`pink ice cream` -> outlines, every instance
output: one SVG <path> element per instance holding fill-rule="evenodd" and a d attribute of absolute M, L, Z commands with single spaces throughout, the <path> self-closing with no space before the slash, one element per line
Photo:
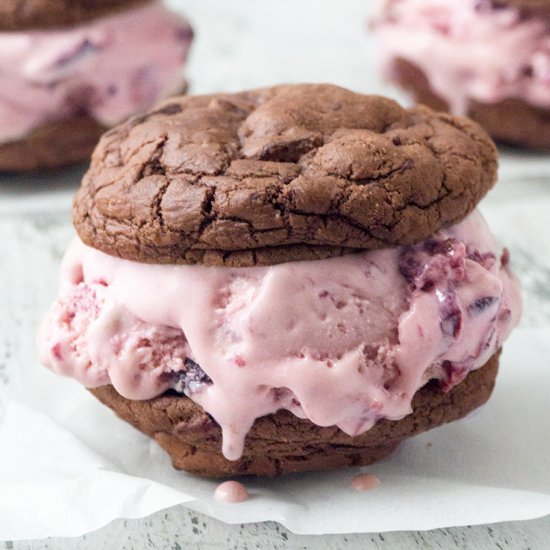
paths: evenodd
<path fill-rule="evenodd" d="M 393 63 L 398 57 L 418 66 L 426 75 L 434 92 L 447 101 L 453 113 L 466 115 L 470 99 L 485 103 L 496 103 L 507 98 L 519 98 L 540 107 L 550 108 L 550 21 L 543 18 L 521 16 L 519 11 L 513 7 L 492 6 L 490 0 L 390 0 L 382 18 L 374 24 L 374 30 L 379 40 L 383 69 L 391 81 Z"/>
<path fill-rule="evenodd" d="M 50 31 L 0 32 L 0 72 L 2 85 L 0 91 L 0 143 L 20 139 L 36 128 L 46 123 L 85 113 L 90 115 L 106 126 L 111 126 L 134 114 L 147 110 L 158 100 L 180 91 L 184 85 L 182 69 L 192 37 L 191 29 L 183 19 L 168 10 L 161 2 L 154 1 L 146 6 L 99 19 L 75 28 Z"/>
<path fill-rule="evenodd" d="M 38 342 L 43 363 L 58 373 L 71 375 L 89 388 L 111 383 L 121 395 L 131 399 L 149 399 L 173 387 L 201 405 L 223 428 L 223 454 L 230 460 L 241 456 L 246 435 L 256 418 L 284 408 L 321 426 L 337 426 L 352 436 L 366 431 L 382 418 L 399 419 L 410 413 L 413 394 L 431 378 L 439 379 L 444 391 L 459 383 L 471 370 L 481 367 L 497 350 L 519 319 L 521 307 L 519 285 L 509 270 L 507 251 L 500 251 L 480 214 L 474 211 L 466 220 L 417 245 L 365 252 L 320 261 L 292 262 L 264 267 L 240 268 L 143 264 L 112 257 L 74 241 L 63 263 L 60 297 L 42 326 Z"/>

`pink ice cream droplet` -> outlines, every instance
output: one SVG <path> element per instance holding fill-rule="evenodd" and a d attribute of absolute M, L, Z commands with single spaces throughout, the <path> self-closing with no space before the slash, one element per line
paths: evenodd
<path fill-rule="evenodd" d="M 220 502 L 233 503 L 238 503 L 247 500 L 249 496 L 248 492 L 245 486 L 239 482 L 235 481 L 227 481 L 219 484 L 214 493 L 214 498 Z"/>
<path fill-rule="evenodd" d="M 360 474 L 353 479 L 351 483 L 352 488 L 358 491 L 367 491 L 372 490 L 379 486 L 380 482 L 379 478 L 372 474 Z"/>

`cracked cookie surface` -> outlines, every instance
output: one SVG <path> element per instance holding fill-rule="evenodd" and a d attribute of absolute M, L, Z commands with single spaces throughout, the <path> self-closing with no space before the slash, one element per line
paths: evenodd
<path fill-rule="evenodd" d="M 147 115 L 137 117 L 105 134 L 94 152 L 92 163 L 74 202 L 73 220 L 83 242 L 112 255 L 143 262 L 246 266 L 318 259 L 356 251 L 418 242 L 467 216 L 496 181 L 497 151 L 483 130 L 470 120 L 421 108 L 404 109 L 387 98 L 357 94 L 336 86 L 304 84 L 274 87 L 235 94 L 171 98 Z"/>
<path fill-rule="evenodd" d="M 14 31 L 38 29 L 44 29 L 77 25 L 96 18 L 129 8 L 150 2 L 150 0 L 25 0 L 1 0 L 0 5 L 0 31 Z"/>

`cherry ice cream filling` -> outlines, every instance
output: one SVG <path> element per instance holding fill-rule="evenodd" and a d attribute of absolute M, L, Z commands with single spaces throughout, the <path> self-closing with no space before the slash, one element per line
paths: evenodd
<path fill-rule="evenodd" d="M 222 426 L 224 453 L 228 459 L 237 459 L 242 453 L 245 437 L 256 418 L 285 409 L 320 426 L 336 425 L 351 436 L 365 432 L 382 418 L 397 420 L 410 413 L 413 394 L 431 379 L 437 379 L 446 392 L 476 369 L 482 367 L 497 350 L 518 321 L 521 307 L 518 282 L 510 272 L 509 253 L 497 246 L 480 214 L 476 211 L 459 224 L 443 230 L 420 244 L 364 252 L 330 259 L 244 268 L 141 264 L 106 255 L 75 240 L 64 261 L 61 292 L 42 327 L 39 338 L 42 361 L 56 372 L 72 376 L 89 388 L 109 384 L 128 399 L 151 399 L 169 390 L 184 394 L 203 407 Z"/>

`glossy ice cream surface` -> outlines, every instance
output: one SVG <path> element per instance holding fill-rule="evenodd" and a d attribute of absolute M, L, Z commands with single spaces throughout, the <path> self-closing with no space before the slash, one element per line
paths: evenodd
<path fill-rule="evenodd" d="M 65 257 L 62 273 L 61 292 L 42 327 L 39 338 L 42 362 L 57 372 L 73 376 L 89 388 L 111 383 L 121 395 L 131 399 L 149 399 L 173 387 L 198 403 L 223 427 L 223 454 L 231 460 L 241 456 L 245 436 L 256 418 L 284 408 L 321 426 L 336 425 L 352 436 L 368 430 L 379 418 L 399 419 L 411 412 L 411 397 L 432 377 L 440 380 L 444 390 L 460 382 L 471 370 L 482 366 L 502 343 L 520 317 L 521 303 L 518 283 L 510 273 L 507 252 L 499 249 L 480 214 L 474 211 L 466 220 L 417 245 L 380 250 L 317 261 L 285 263 L 266 267 L 236 268 L 140 264 L 106 255 L 75 241 Z"/>
<path fill-rule="evenodd" d="M 427 77 L 433 91 L 448 103 L 451 111 L 456 114 L 467 114 L 469 99 L 483 103 L 496 103 L 507 98 L 518 98 L 540 107 L 550 108 L 550 21 L 540 17 L 525 18 L 517 9 L 500 5 L 496 7 L 487 0 L 389 0 L 383 16 L 373 25 L 378 38 L 383 69 L 391 81 L 394 60 L 402 59 L 418 66 Z"/>
<path fill-rule="evenodd" d="M 0 144 L 22 138 L 34 129 L 44 124 L 81 114 L 88 114 L 105 126 L 111 126 L 134 114 L 147 110 L 158 100 L 180 91 L 184 85 L 182 69 L 192 37 L 191 28 L 182 18 L 168 10 L 161 2 L 154 1 L 143 7 L 132 9 L 73 28 L 50 31 L 0 32 L 0 74 L 3 78 L 0 93 Z"/>

